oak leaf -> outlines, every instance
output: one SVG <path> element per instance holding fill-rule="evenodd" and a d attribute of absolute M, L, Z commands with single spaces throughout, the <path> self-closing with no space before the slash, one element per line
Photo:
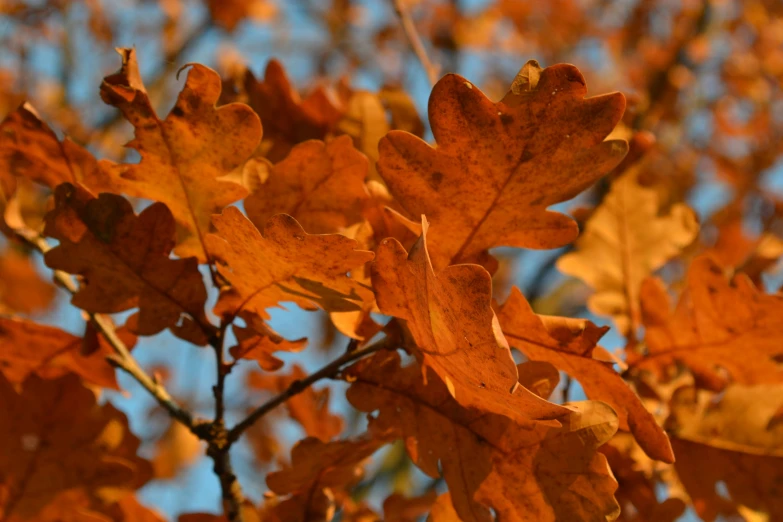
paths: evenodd
<path fill-rule="evenodd" d="M 417 497 L 407 497 L 399 493 L 395 493 L 386 498 L 383 503 L 384 521 L 389 522 L 416 522 L 420 517 L 428 512 L 433 504 L 436 500 L 437 494 L 433 489 Z"/>
<path fill-rule="evenodd" d="M 177 246 L 174 252 L 181 257 L 196 256 L 201 263 L 209 259 L 209 253 L 204 249 L 203 238 L 209 232 L 210 216 L 247 195 L 247 190 L 238 183 L 221 179 L 248 159 L 261 139 L 262 129 L 258 118 L 249 107 L 241 104 L 230 104 L 215 108 L 222 87 L 219 76 L 209 68 L 196 64 L 190 66 L 185 84 L 174 107 L 163 121 L 156 115 L 141 79 L 133 49 L 119 49 L 123 62 L 121 70 L 105 78 L 101 86 L 101 96 L 105 102 L 118 108 L 135 128 L 135 139 L 127 145 L 137 150 L 142 157 L 139 164 L 118 164 L 102 161 L 101 166 L 120 186 L 123 193 L 164 203 L 172 213 L 177 223 Z"/>
<path fill-rule="evenodd" d="M 32 258 L 14 249 L 8 249 L 0 254 L 0 313 L 9 314 L 17 313 L 30 314 L 46 311 L 52 304 L 56 294 L 56 288 L 50 283 L 42 279 L 32 263 Z"/>
<path fill-rule="evenodd" d="M 730 282 L 719 265 L 709 257 L 701 256 L 693 260 L 686 276 L 686 287 L 675 309 L 670 311 L 668 292 L 658 279 L 647 279 L 642 286 L 642 308 L 645 327 L 647 352 L 642 355 L 629 354 L 629 366 L 636 369 L 652 371 L 659 379 L 666 375 L 666 369 L 675 363 L 681 363 L 690 369 L 702 387 L 718 390 L 723 388 L 729 379 L 742 385 L 782 382 L 783 376 L 776 362 L 783 354 L 783 344 L 779 341 L 783 335 L 783 296 L 766 294 L 756 288 L 745 274 L 736 274 Z"/>
<path fill-rule="evenodd" d="M 461 520 L 457 514 L 452 502 L 450 493 L 446 492 L 438 496 L 430 511 L 427 522 L 461 522 Z"/>
<path fill-rule="evenodd" d="M 533 361 L 547 361 L 580 382 L 588 398 L 603 401 L 610 405 L 618 415 L 621 429 L 630 430 L 646 453 L 653 458 L 670 463 L 675 460 L 668 438 L 653 416 L 649 413 L 635 393 L 609 363 L 596 357 L 597 342 L 609 328 L 599 328 L 589 321 L 556 317 L 538 317 L 517 287 L 513 287 L 509 299 L 498 309 L 498 319 L 504 334 L 510 345 L 517 348 Z"/>
<path fill-rule="evenodd" d="M 675 469 L 682 484 L 692 500 L 694 508 L 703 521 L 712 521 L 722 515 L 726 518 L 733 518 L 747 509 L 762 512 L 772 520 L 783 518 L 783 450 L 783 425 L 776 421 L 783 398 L 783 387 L 778 384 L 747 387 L 735 385 L 728 386 L 717 401 L 710 393 L 686 387 L 678 389 L 671 400 L 672 415 L 668 422 L 673 431 L 673 444 L 678 456 Z"/>
<path fill-rule="evenodd" d="M 39 324 L 24 319 L 0 318 L 0 371 L 10 383 L 18 385 L 33 374 L 45 379 L 57 378 L 69 373 L 75 373 L 88 382 L 105 388 L 118 389 L 114 367 L 106 361 L 106 356 L 113 354 L 113 350 L 103 338 L 96 339 L 97 349 L 91 353 L 84 353 L 85 340 L 89 337 L 89 331 L 84 339 L 54 327 Z M 131 347 L 135 344 L 135 338 L 124 329 L 119 329 L 117 335 Z"/>
<path fill-rule="evenodd" d="M 101 501 L 112 495 L 108 490 L 129 492 L 140 487 L 151 478 L 151 467 L 148 462 L 136 456 L 139 440 L 129 432 L 126 417 L 109 404 L 98 405 L 92 391 L 84 387 L 76 376 L 69 375 L 53 380 L 45 380 L 32 376 L 23 383 L 19 394 L 4 377 L 0 375 L 0 423 L 3 427 L 0 444 L 0 467 L 3 471 L 0 482 L 9 491 L 0 510 L 7 519 L 14 515 L 23 519 L 33 517 L 47 504 L 56 504 L 58 500 L 71 494 L 79 494 L 87 500 Z"/>
<path fill-rule="evenodd" d="M 39 116 L 31 104 L 25 103 L 9 115 L 0 125 L 0 180 L 6 199 L 11 197 L 17 185 L 17 177 L 26 178 L 53 189 L 61 183 L 80 183 L 97 192 L 112 191 L 114 185 L 111 180 L 102 174 L 97 161 L 88 151 L 68 138 L 59 140 L 56 134 Z"/>
<path fill-rule="evenodd" d="M 307 343 L 307 339 L 303 338 L 291 341 L 284 338 L 272 329 L 259 317 L 251 314 L 243 314 L 242 317 L 248 326 L 243 327 L 233 324 L 232 328 L 238 343 L 229 349 L 231 356 L 237 359 L 255 360 L 264 371 L 274 371 L 281 368 L 285 362 L 274 356 L 275 352 L 283 351 L 288 352 L 298 352 L 304 349 Z"/>
<path fill-rule="evenodd" d="M 243 203 L 249 219 L 259 228 L 272 216 L 279 213 L 284 213 L 294 217 L 308 233 L 334 233 L 363 220 L 362 211 L 369 196 L 364 185 L 369 166 L 367 158 L 353 147 L 351 140 L 348 136 L 342 136 L 326 143 L 314 140 L 310 140 L 295 146 L 284 160 L 274 165 L 262 159 L 256 167 L 259 171 L 258 183 Z"/>
<path fill-rule="evenodd" d="M 316 305 L 328 311 L 347 311 L 360 309 L 361 302 L 371 294 L 368 289 L 347 277 L 348 272 L 361 266 L 374 257 L 372 252 L 356 250 L 357 242 L 341 235 L 308 235 L 294 218 L 281 213 L 268 219 L 262 233 L 236 208 L 230 207 L 212 218 L 217 232 L 206 237 L 206 243 L 218 262 L 218 272 L 231 286 L 222 290 L 215 312 L 220 315 L 247 311 L 268 319 L 266 308 L 277 306 L 280 301 L 291 301 L 306 309 L 312 309 Z"/>
<path fill-rule="evenodd" d="M 665 264 L 695 239 L 699 229 L 695 213 L 684 204 L 675 204 L 663 215 L 656 191 L 641 185 L 638 180 L 639 168 L 628 171 L 613 182 L 609 193 L 587 222 L 585 230 L 576 243 L 576 250 L 563 256 L 556 262 L 559 270 L 567 274 L 578 277 L 596 290 L 588 301 L 588 307 L 596 314 L 611 317 L 623 335 L 635 334 L 641 323 L 639 296 L 643 280 Z"/>
<path fill-rule="evenodd" d="M 155 451 L 152 461 L 155 478 L 165 480 L 174 479 L 197 459 L 204 454 L 204 444 L 185 426 L 181 422 L 172 421 L 164 433 L 156 440 Z"/>
<path fill-rule="evenodd" d="M 619 121 L 624 111 L 625 100 L 622 94 L 616 93 L 585 99 L 586 89 L 583 77 L 573 65 L 560 64 L 541 70 L 538 82 L 525 91 L 494 104 L 471 83 L 456 74 L 445 75 L 434 87 L 429 100 L 429 116 L 437 148 L 404 131 L 391 131 L 380 141 L 378 169 L 392 194 L 412 218 L 425 213 L 432 222 L 434 238 L 431 251 L 434 266 L 439 269 L 453 263 L 472 262 L 485 257 L 487 249 L 501 245 L 541 249 L 560 247 L 574 240 L 578 232 L 576 223 L 567 216 L 545 210 L 548 206 L 570 199 L 591 185 L 620 161 L 628 150 L 625 141 L 603 141 Z"/>
<path fill-rule="evenodd" d="M 207 294 L 196 258 L 171 259 L 169 255 L 174 244 L 174 219 L 165 205 L 157 202 L 136 216 L 129 202 L 121 196 L 105 193 L 96 198 L 81 187 L 63 184 L 55 192 L 55 208 L 46 217 L 45 234 L 59 240 L 60 244 L 45 254 L 45 263 L 51 268 L 83 276 L 85 281 L 70 302 L 75 306 L 94 313 L 117 313 L 138 307 L 138 312 L 129 317 L 126 324 L 131 331 L 140 335 L 154 335 L 167 328 L 180 337 L 196 344 L 204 345 L 214 329 L 207 321 L 204 310 Z"/>
<path fill-rule="evenodd" d="M 267 474 L 267 486 L 277 495 L 291 495 L 265 513 L 272 520 L 283 522 L 306 522 L 312 520 L 330 520 L 334 509 L 333 498 L 334 492 L 348 488 L 360 480 L 363 474 L 362 463 L 386 442 L 382 439 L 362 438 L 324 443 L 317 438 L 309 437 L 297 443 L 291 451 L 291 465 L 283 470 Z"/>
<path fill-rule="evenodd" d="M 276 162 L 284 159 L 295 144 L 314 139 L 324 139 L 341 118 L 343 110 L 335 96 L 326 87 L 316 87 L 308 95 L 301 97 L 290 81 L 281 63 L 274 59 L 269 61 L 265 70 L 263 81 L 258 81 L 250 71 L 246 70 L 243 81 L 243 86 L 249 104 L 261 119 L 265 130 L 264 141 L 272 142 L 265 149 L 265 156 L 271 161 Z"/>
<path fill-rule="evenodd" d="M 491 306 L 491 276 L 483 267 L 469 264 L 449 266 L 436 274 L 428 256 L 427 224 L 423 219 L 423 234 L 408 254 L 396 239 L 381 241 L 373 267 L 372 279 L 378 305 L 382 313 L 403 319 L 415 342 L 413 349 L 425 368 L 430 366 L 448 388 L 451 395 L 462 405 L 504 415 L 521 422 L 531 419 L 553 419 L 571 413 L 568 409 L 542 399 L 519 384 L 517 369 Z"/>
<path fill-rule="evenodd" d="M 442 474 L 450 490 L 456 511 L 464 522 L 491 521 L 490 507 L 500 520 L 542 522 L 560 520 L 604 521 L 615 519 L 619 511 L 612 493 L 617 486 L 603 456 L 596 452 L 597 447 L 609 440 L 617 429 L 617 417 L 604 403 L 592 402 L 572 404 L 574 411 L 561 419 L 562 426 L 557 427 L 534 421 L 519 425 L 507 417 L 472 408 L 464 408 L 451 398 L 448 389 L 436 378 L 424 385 L 418 365 L 401 368 L 397 352 L 379 352 L 370 358 L 359 361 L 344 372 L 346 380 L 352 383 L 346 395 L 353 406 L 364 412 L 380 411 L 370 424 L 370 430 L 389 431 L 404 439 L 409 456 L 422 471 L 435 479 Z"/>

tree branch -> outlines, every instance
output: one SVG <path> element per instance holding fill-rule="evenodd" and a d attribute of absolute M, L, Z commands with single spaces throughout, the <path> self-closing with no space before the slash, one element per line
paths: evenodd
<path fill-rule="evenodd" d="M 284 403 L 292 397 L 301 393 L 314 383 L 324 378 L 333 377 L 347 364 L 383 349 L 391 349 L 393 344 L 388 336 L 365 348 L 352 351 L 346 351 L 343 355 L 302 380 L 294 381 L 287 389 L 255 409 L 249 416 L 228 431 L 228 443 L 231 444 L 237 440 L 245 430 L 249 428 L 258 420 L 272 410 Z"/>
<path fill-rule="evenodd" d="M 402 0 L 391 0 L 394 9 L 401 23 L 403 30 L 414 53 L 423 67 L 427 76 L 431 86 L 434 86 L 437 81 L 438 69 L 430 60 L 410 14 Z"/>

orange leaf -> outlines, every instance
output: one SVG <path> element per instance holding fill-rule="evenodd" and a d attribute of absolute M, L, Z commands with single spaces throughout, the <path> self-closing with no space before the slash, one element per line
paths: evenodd
<path fill-rule="evenodd" d="M 536 315 L 518 288 L 513 287 L 508 300 L 498 311 L 498 317 L 504 334 L 511 345 L 521 350 L 526 356 L 535 361 L 546 361 L 578 380 L 589 398 L 603 401 L 610 405 L 618 415 L 621 429 L 631 430 L 641 446 L 650 457 L 670 463 L 674 460 L 668 437 L 634 392 L 610 364 L 594 358 L 593 354 L 597 341 L 609 328 L 600 328 L 586 320 L 568 320 L 564 318 L 549 318 L 547 324 Z"/>
<path fill-rule="evenodd" d="M 556 428 L 533 420 L 521 426 L 506 417 L 473 408 L 463 408 L 452 399 L 446 387 L 435 378 L 424 384 L 417 365 L 401 368 L 397 352 L 379 352 L 370 358 L 362 360 L 345 371 L 346 380 L 352 382 L 347 397 L 358 410 L 369 412 L 380 410 L 371 423 L 370 430 L 390 430 L 405 440 L 408 455 L 421 470 L 433 478 L 443 475 L 460 519 L 469 522 L 492 520 L 489 509 L 494 509 L 499 520 L 542 522 L 561 520 L 613 520 L 619 512 L 612 494 L 617 486 L 603 456 L 596 452 L 597 447 L 609 440 L 617 429 L 617 418 L 608 406 L 599 402 L 576 403 L 572 412 L 561 419 L 562 426 Z"/>
<path fill-rule="evenodd" d="M 783 354 L 783 320 L 783 296 L 766 294 L 758 290 L 745 274 L 737 274 L 730 283 L 720 267 L 710 257 L 702 256 L 693 261 L 687 275 L 687 286 L 675 310 L 671 313 L 666 306 L 668 299 L 665 289 L 654 279 L 647 279 L 642 288 L 642 307 L 646 329 L 647 354 L 628 359 L 631 367 L 654 372 L 659 378 L 664 376 L 666 368 L 679 361 L 692 371 L 702 386 L 720 390 L 726 385 L 726 378 L 721 372 L 726 371 L 734 382 L 747 384 L 783 382 L 783 374 L 778 367 L 777 361 Z"/>
<path fill-rule="evenodd" d="M 599 315 L 612 317 L 621 333 L 626 336 L 635 332 L 641 323 L 639 297 L 642 281 L 676 255 L 696 238 L 699 228 L 695 213 L 684 204 L 673 205 L 666 215 L 661 215 L 659 199 L 655 190 L 641 186 L 638 182 L 638 169 L 633 169 L 614 181 L 609 193 L 587 222 L 585 231 L 576 242 L 576 251 L 562 256 L 556 264 L 562 272 L 578 277 L 595 289 L 595 293 L 588 301 L 590 310 Z"/>
<path fill-rule="evenodd" d="M 246 321 L 248 327 L 241 327 L 235 324 L 232 327 L 238 343 L 229 350 L 232 357 L 257 361 L 260 367 L 267 371 L 274 371 L 282 367 L 284 362 L 273 355 L 277 351 L 298 352 L 304 349 L 307 343 L 306 338 L 289 341 L 270 328 L 263 320 L 254 315 L 246 314 L 241 317 Z"/>
<path fill-rule="evenodd" d="M 415 353 L 425 367 L 431 367 L 447 386 L 451 395 L 462 405 L 508 416 L 519 422 L 535 419 L 554 419 L 570 413 L 566 408 L 543 400 L 518 383 L 518 372 L 507 343 L 501 332 L 491 305 L 491 276 L 479 265 L 455 265 L 435 273 L 427 253 L 427 223 L 423 219 L 423 234 L 408 254 L 395 239 L 384 240 L 379 247 L 372 278 L 380 311 L 404 320 L 415 341 Z"/>
<path fill-rule="evenodd" d="M 92 392 L 81 385 L 76 375 L 68 375 L 55 380 L 42 380 L 34 376 L 27 379 L 18 394 L 4 377 L 0 376 L 0 423 L 3 427 L 0 443 L 0 467 L 3 471 L 0 481 L 0 486 L 8 487 L 8 495 L 0 498 L 0 510 L 8 520 L 14 515 L 24 519 L 32 518 L 47 504 L 56 504 L 59 498 L 78 493 L 89 499 L 100 500 L 103 490 L 135 490 L 151 478 L 151 468 L 148 462 L 136 456 L 139 440 L 129 432 L 126 417 L 109 404 L 98 406 Z"/>
<path fill-rule="evenodd" d="M 277 305 L 281 301 L 291 301 L 306 309 L 313 309 L 315 304 L 328 311 L 345 311 L 358 310 L 363 299 L 372 298 L 369 290 L 347 277 L 347 272 L 359 267 L 373 258 L 373 252 L 355 250 L 357 242 L 341 235 L 311 235 L 306 233 L 294 218 L 284 214 L 277 215 L 268 220 L 262 233 L 236 208 L 231 207 L 212 218 L 218 233 L 207 236 L 207 245 L 218 261 L 218 271 L 232 286 L 223 290 L 215 310 L 219 315 L 236 313 L 242 309 L 268 319 L 265 309 Z"/>
<path fill-rule="evenodd" d="M 342 136 L 327 143 L 311 140 L 295 146 L 284 160 L 274 165 L 262 160 L 260 167 L 263 172 L 258 186 L 253 188 L 253 193 L 245 199 L 244 205 L 249 218 L 259 229 L 273 214 L 284 213 L 291 215 L 310 233 L 335 233 L 362 220 L 362 209 L 369 196 L 364 185 L 369 166 L 367 158 L 353 147 L 351 140 L 348 136 Z"/>
<path fill-rule="evenodd" d="M 271 520 L 286 522 L 318 520 L 331 520 L 334 508 L 333 503 L 333 491 L 342 490 L 358 482 L 362 476 L 362 463 L 386 441 L 373 439 L 355 439 L 325 443 L 315 438 L 309 437 L 297 443 L 291 451 L 291 466 L 279 471 L 267 474 L 267 484 L 272 491 L 279 495 L 291 495 L 287 499 L 273 507 L 268 514 Z"/>
<path fill-rule="evenodd" d="M 218 212 L 227 205 L 244 197 L 248 193 L 240 184 L 221 179 L 248 159 L 261 139 L 262 131 L 258 118 L 249 107 L 241 104 L 230 104 L 215 108 L 222 87 L 218 74 L 203 65 L 191 65 L 185 85 L 178 98 L 175 106 L 165 120 L 160 120 L 153 109 L 141 79 L 133 49 L 117 49 L 124 61 L 121 70 L 105 78 L 101 86 L 101 96 L 105 102 L 118 108 L 135 128 L 135 139 L 127 145 L 137 150 L 142 157 L 139 164 L 118 164 L 102 161 L 100 166 L 117 180 L 123 193 L 164 203 L 171 211 L 178 225 L 176 254 L 181 257 L 196 256 L 201 263 L 210 258 L 203 245 L 203 238 L 209 230 L 211 215 Z"/>
<path fill-rule="evenodd" d="M 625 141 L 603 141 L 619 121 L 624 111 L 625 98 L 619 93 L 585 99 L 586 89 L 583 77 L 574 66 L 562 64 L 542 69 L 538 83 L 525 92 L 493 104 L 474 85 L 454 73 L 445 76 L 434 86 L 429 103 L 429 116 L 437 148 L 404 131 L 391 131 L 380 142 L 379 171 L 393 195 L 412 217 L 426 214 L 432 222 L 434 241 L 431 252 L 434 267 L 441 268 L 453 263 L 472 262 L 483 257 L 487 249 L 501 245 L 534 248 L 555 248 L 573 241 L 578 233 L 577 224 L 567 216 L 545 210 L 548 206 L 570 199 L 588 187 L 620 161 L 628 150 Z"/>
<path fill-rule="evenodd" d="M 83 343 L 90 337 L 90 333 L 83 339 L 54 327 L 42 325 L 23 319 L 0 318 L 0 367 L 6 379 L 13 384 L 20 384 L 32 374 L 47 379 L 57 378 L 72 372 L 91 383 L 105 388 L 118 389 L 114 368 L 104 358 L 114 352 L 102 337 L 96 340 L 97 350 L 88 354 L 82 354 Z M 118 330 L 119 335 L 130 347 L 135 343 L 135 338 L 123 330 Z"/>
<path fill-rule="evenodd" d="M 16 186 L 15 177 L 23 177 L 53 189 L 63 182 L 80 183 L 97 192 L 112 191 L 114 187 L 114 181 L 101 174 L 97 160 L 87 150 L 67 138 L 60 141 L 52 129 L 42 121 L 30 103 L 25 103 L 9 115 L 0 125 L 0 179 L 6 198 L 10 198 Z"/>
<path fill-rule="evenodd" d="M 126 325 L 131 331 L 140 335 L 154 335 L 167 328 L 180 337 L 196 344 L 204 345 L 214 328 L 205 317 L 206 290 L 195 258 L 169 259 L 174 242 L 174 221 L 168 209 L 161 203 L 154 204 L 136 216 L 129 202 L 120 196 L 105 193 L 96 198 L 82 188 L 64 184 L 55 192 L 55 209 L 47 215 L 45 234 L 59 240 L 61 244 L 45 254 L 45 261 L 48 267 L 85 276 L 85 282 L 71 300 L 73 305 L 93 313 L 116 313 L 135 308 L 140 309 L 128 319 Z"/>
<path fill-rule="evenodd" d="M 9 249 L 0 254 L 0 312 L 8 314 L 19 313 L 30 314 L 43 311 L 51 306 L 56 294 L 56 288 L 50 283 L 43 280 L 33 265 L 32 258 L 13 249 Z"/>

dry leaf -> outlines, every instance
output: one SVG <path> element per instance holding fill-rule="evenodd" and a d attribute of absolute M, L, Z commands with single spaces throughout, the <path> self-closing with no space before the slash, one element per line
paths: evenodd
<path fill-rule="evenodd" d="M 611 364 L 595 358 L 594 353 L 598 341 L 607 330 L 585 320 L 537 316 L 519 290 L 513 286 L 509 300 L 498 310 L 498 319 L 508 342 L 534 361 L 546 361 L 578 380 L 589 398 L 603 401 L 610 405 L 618 415 L 621 429 L 630 430 L 646 453 L 652 458 L 671 463 L 674 458 L 668 438 L 653 416 L 647 411 L 636 394 L 613 368 Z"/>
<path fill-rule="evenodd" d="M 140 487 L 151 478 L 151 468 L 148 462 L 136 456 L 139 440 L 129 432 L 126 417 L 111 405 L 97 405 L 94 394 L 82 385 L 76 376 L 68 375 L 55 380 L 42 380 L 34 376 L 27 379 L 18 394 L 4 377 L 0 376 L 0 424 L 4 427 L 0 444 L 0 483 L 8 488 L 9 493 L 0 509 L 6 517 L 14 515 L 23 519 L 34 517 L 44 506 L 57 504 L 59 498 L 74 492 L 98 501 L 106 488 L 129 491 Z"/>
<path fill-rule="evenodd" d="M 368 172 L 368 159 L 354 148 L 349 137 L 344 136 L 325 143 L 313 140 L 296 145 L 284 160 L 274 165 L 267 162 L 262 165 L 266 170 L 252 194 L 245 199 L 244 205 L 248 216 L 258 228 L 262 228 L 265 222 L 275 214 L 284 213 L 293 216 L 308 233 L 334 233 L 363 220 L 362 211 L 369 196 L 363 184 Z"/>
<path fill-rule="evenodd" d="M 589 309 L 596 314 L 611 317 L 622 335 L 634 335 L 641 323 L 639 296 L 643 280 L 678 254 L 695 239 L 699 229 L 695 213 L 684 204 L 673 205 L 665 215 L 661 215 L 659 198 L 655 190 L 641 186 L 638 181 L 638 169 L 632 169 L 613 182 L 609 193 L 587 222 L 585 231 L 576 242 L 576 251 L 562 256 L 556 266 L 563 272 L 580 278 L 595 290 L 588 302 Z"/>
<path fill-rule="evenodd" d="M 204 247 L 204 237 L 209 231 L 211 215 L 246 195 L 247 191 L 239 184 L 221 179 L 248 159 L 261 139 L 262 131 L 258 118 L 249 107 L 241 104 L 231 104 L 215 108 L 222 87 L 219 76 L 209 68 L 196 64 L 190 65 L 186 81 L 174 107 L 165 120 L 158 119 L 141 80 L 134 49 L 117 49 L 124 61 L 121 70 L 105 78 L 101 87 L 101 96 L 105 102 L 118 108 L 135 128 L 135 139 L 128 144 L 142 156 L 139 164 L 113 164 L 103 160 L 100 167 L 119 184 L 122 193 L 164 203 L 172 213 L 177 223 L 177 246 L 174 252 L 181 257 L 196 256 L 202 263 L 210 257 Z"/>
<path fill-rule="evenodd" d="M 438 147 L 434 148 L 415 136 L 402 131 L 391 131 L 381 140 L 378 170 L 392 193 L 413 220 L 425 213 L 432 224 L 433 243 L 430 250 L 434 266 L 439 269 L 453 263 L 472 262 L 485 256 L 487 249 L 501 245 L 531 248 L 555 248 L 573 241 L 578 233 L 576 223 L 567 216 L 545 210 L 548 206 L 570 199 L 591 185 L 620 161 L 628 150 L 625 141 L 603 141 L 622 117 L 625 98 L 618 93 L 585 99 L 586 87 L 583 77 L 574 66 L 562 64 L 543 69 L 537 86 L 512 105 L 491 102 L 472 84 L 458 75 L 448 74 L 436 84 L 430 97 L 429 118 Z"/>
<path fill-rule="evenodd" d="M 356 250 L 357 242 L 341 235 L 311 235 L 306 233 L 294 218 L 282 213 L 269 219 L 261 232 L 235 208 L 231 207 L 213 218 L 217 233 L 206 237 L 207 245 L 218 261 L 218 271 L 232 286 L 223 289 L 215 312 L 220 315 L 234 314 L 244 310 L 268 319 L 265 309 L 275 306 L 282 301 L 291 301 L 306 309 L 313 309 L 316 305 L 328 311 L 341 311 L 360 310 L 363 299 L 372 298 L 369 290 L 347 277 L 348 272 L 361 266 L 373 258 L 372 252 Z"/>
<path fill-rule="evenodd" d="M 204 308 L 207 296 L 196 258 L 171 259 L 169 255 L 174 245 L 174 219 L 165 205 L 157 202 L 136 216 L 129 202 L 121 196 L 105 193 L 96 198 L 81 187 L 63 183 L 55 193 L 55 209 L 47 215 L 45 234 L 60 240 L 60 244 L 45 254 L 45 263 L 51 268 L 83 276 L 85 281 L 71 301 L 73 305 L 93 313 L 115 313 L 138 308 L 138 312 L 129 317 L 126 324 L 131 331 L 140 335 L 154 335 L 167 328 L 176 335 L 195 344 L 204 345 L 215 329 L 206 319 Z"/>
<path fill-rule="evenodd" d="M 543 400 L 519 384 L 517 369 L 491 306 L 491 275 L 479 265 L 455 265 L 436 273 L 428 256 L 427 223 L 423 220 L 423 234 L 408 254 L 395 239 L 386 239 L 378 248 L 372 279 L 380 312 L 403 319 L 415 342 L 415 353 L 425 367 L 431 367 L 446 385 L 451 395 L 462 405 L 504 415 L 521 422 L 532 419 L 554 419 L 571 413 L 566 408 Z"/>
<path fill-rule="evenodd" d="M 660 378 L 665 377 L 667 368 L 676 362 L 682 363 L 692 371 L 701 385 L 713 389 L 721 389 L 727 382 L 726 371 L 733 382 L 748 384 L 781 382 L 783 376 L 776 362 L 783 354 L 783 345 L 780 341 L 783 330 L 783 296 L 766 294 L 757 289 L 745 274 L 737 274 L 730 283 L 722 269 L 710 257 L 702 256 L 693 261 L 687 275 L 687 286 L 676 308 L 670 312 L 667 291 L 657 279 L 647 279 L 642 288 L 642 308 L 646 330 L 647 354 L 629 358 L 629 365 L 633 368 L 652 371 Z"/>
<path fill-rule="evenodd" d="M 464 522 L 491 521 L 489 508 L 493 509 L 500 520 L 542 522 L 560 520 L 613 520 L 619 513 L 613 495 L 616 485 L 603 455 L 596 452 L 596 448 L 611 438 L 617 428 L 617 417 L 607 405 L 596 402 L 574 403 L 570 415 L 561 419 L 562 426 L 554 427 L 535 421 L 520 425 L 505 417 L 474 408 L 464 408 L 453 400 L 445 386 L 433 377 L 424 385 L 418 366 L 400 367 L 400 359 L 396 352 L 380 352 L 369 358 L 357 362 L 344 373 L 351 386 L 347 396 L 352 405 L 362 411 L 370 412 L 380 410 L 371 423 L 371 430 L 390 430 L 405 440 L 409 456 L 420 469 L 433 478 L 443 475 L 451 493 L 456 511 Z"/>

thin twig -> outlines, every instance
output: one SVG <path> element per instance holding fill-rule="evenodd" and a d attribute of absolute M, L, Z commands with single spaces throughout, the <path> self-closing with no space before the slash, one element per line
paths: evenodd
<path fill-rule="evenodd" d="M 346 351 L 343 355 L 302 380 L 294 381 L 287 389 L 263 404 L 250 413 L 248 417 L 233 427 L 228 433 L 228 439 L 229 445 L 237 440 L 245 430 L 249 428 L 259 419 L 294 396 L 304 391 L 314 383 L 324 378 L 332 377 L 338 373 L 344 365 L 381 350 L 391 348 L 392 342 L 386 337 L 377 342 L 360 350 Z"/>
<path fill-rule="evenodd" d="M 438 69 L 430 60 L 413 21 L 407 8 L 404 4 L 403 0 L 391 0 L 394 9 L 401 23 L 403 30 L 414 53 L 423 67 L 426 73 L 431 86 L 434 86 L 437 81 Z"/>
<path fill-rule="evenodd" d="M 162 384 L 148 375 L 138 364 L 123 341 L 118 337 L 113 323 L 109 317 L 103 315 L 88 312 L 89 319 L 110 345 L 115 353 L 107 358 L 110 364 L 123 370 L 133 378 L 156 399 L 159 404 L 175 419 L 190 429 L 193 433 L 199 435 L 199 427 L 204 423 L 195 420 L 191 413 L 178 404 L 170 395 Z M 43 255 L 52 248 L 44 238 L 29 231 L 22 231 L 18 235 Z M 74 294 L 78 292 L 78 287 L 70 275 L 60 270 L 53 270 L 55 281 L 65 288 L 69 293 Z"/>

